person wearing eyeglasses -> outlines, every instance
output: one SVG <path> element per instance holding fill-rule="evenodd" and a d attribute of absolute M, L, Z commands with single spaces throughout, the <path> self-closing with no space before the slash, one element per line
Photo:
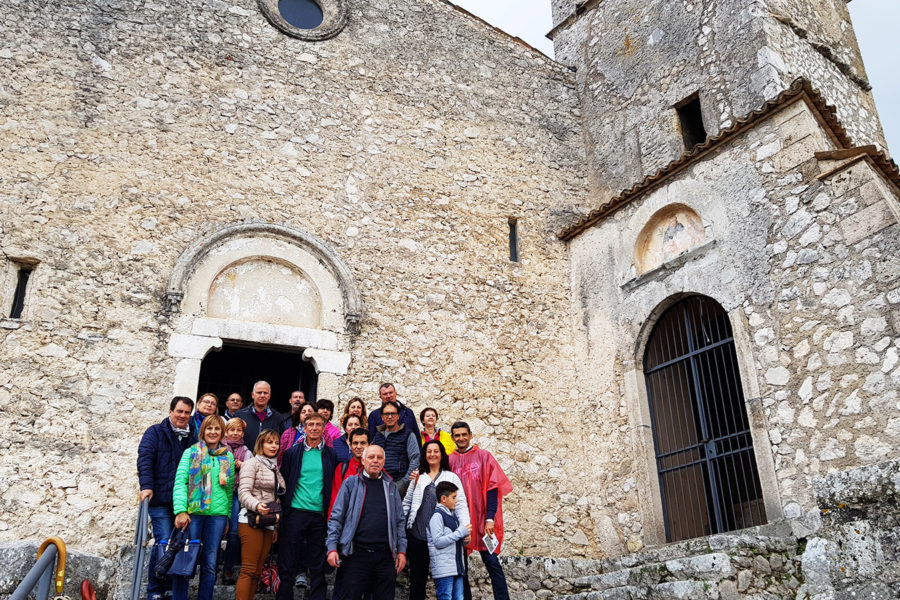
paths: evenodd
<path fill-rule="evenodd" d="M 408 428 L 405 423 L 399 423 L 400 413 L 397 404 L 387 403 L 381 408 L 382 425 L 378 426 L 372 443 L 384 448 L 385 460 L 384 468 L 397 485 L 401 498 L 405 496 L 413 471 L 419 466 L 420 458 L 419 436 L 417 430 Z"/>

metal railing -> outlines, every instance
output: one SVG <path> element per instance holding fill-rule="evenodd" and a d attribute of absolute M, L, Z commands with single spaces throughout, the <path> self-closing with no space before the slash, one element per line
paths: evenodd
<path fill-rule="evenodd" d="M 56 597 L 63 593 L 66 561 L 66 545 L 60 537 L 53 537 L 44 541 L 38 550 L 36 563 L 28 572 L 13 593 L 9 596 L 9 600 L 26 600 L 33 590 L 35 593 L 35 600 L 48 600 L 51 586 L 55 578 Z M 136 525 L 135 536 L 136 551 L 132 575 L 131 600 L 139 600 L 143 573 L 143 567 L 148 549 L 149 499 L 144 499 L 140 504 Z M 96 598 L 93 586 L 86 579 L 82 584 L 82 598 Z"/>
<path fill-rule="evenodd" d="M 36 587 L 35 600 L 48 600 L 52 581 L 55 579 L 56 596 L 62 594 L 65 573 L 66 555 L 66 545 L 60 537 L 53 537 L 44 541 L 38 550 L 36 562 L 16 589 L 9 598 L 9 600 L 25 600 Z"/>
<path fill-rule="evenodd" d="M 136 551 L 134 561 L 131 585 L 131 593 L 130 600 L 138 600 L 140 595 L 143 568 L 147 551 L 148 535 L 149 503 L 149 498 L 145 498 L 140 504 L 136 525 L 135 536 Z"/>

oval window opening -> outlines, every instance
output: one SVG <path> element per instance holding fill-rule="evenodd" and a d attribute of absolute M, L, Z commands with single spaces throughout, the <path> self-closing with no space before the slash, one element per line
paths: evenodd
<path fill-rule="evenodd" d="M 280 0 L 278 6 L 281 16 L 292 26 L 302 29 L 314 29 L 323 23 L 323 13 L 321 7 L 313 0 Z"/>

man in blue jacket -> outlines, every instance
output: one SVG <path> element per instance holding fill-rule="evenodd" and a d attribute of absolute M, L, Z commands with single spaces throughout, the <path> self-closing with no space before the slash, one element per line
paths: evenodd
<path fill-rule="evenodd" d="M 382 416 L 382 411 L 387 404 L 391 404 L 397 407 L 399 415 L 399 424 L 403 424 L 408 430 L 418 433 L 418 424 L 416 420 L 416 416 L 410 408 L 400 403 L 397 398 L 397 393 L 393 383 L 382 383 L 379 388 L 379 396 L 382 404 L 380 408 L 375 410 L 369 415 L 368 420 L 369 429 L 371 438 L 374 439 L 378 427 L 384 424 Z M 418 434 L 415 440 L 419 440 Z"/>
<path fill-rule="evenodd" d="M 380 446 L 370 445 L 364 451 L 362 457 L 363 471 L 357 475 L 348 477 L 341 486 L 329 519 L 327 540 L 328 562 L 332 567 L 339 567 L 335 589 L 340 591 L 340 598 L 334 600 L 357 599 L 367 592 L 371 592 L 374 600 L 393 600 L 396 586 L 396 576 L 405 567 L 407 543 L 402 502 L 396 486 L 387 474 L 383 473 L 384 451 Z"/>
<path fill-rule="evenodd" d="M 332 483 L 337 464 L 337 460 L 334 449 L 324 444 L 325 419 L 320 414 L 313 412 L 307 416 L 304 422 L 305 439 L 303 443 L 295 445 L 284 454 L 281 471 L 285 481 L 286 489 L 283 499 L 283 517 L 280 528 L 280 549 L 278 555 L 279 576 L 282 582 L 276 595 L 276 600 L 293 600 L 294 581 L 298 572 L 309 571 L 309 588 L 306 596 L 307 600 L 325 600 L 326 595 L 325 566 L 325 550 L 326 520 L 331 501 Z"/>
<path fill-rule="evenodd" d="M 263 430 L 270 429 L 276 431 L 279 435 L 285 430 L 285 423 L 290 427 L 290 419 L 285 421 L 285 415 L 273 410 L 269 405 L 271 397 L 271 388 L 269 383 L 265 381 L 259 381 L 254 384 L 251 394 L 252 403 L 248 406 L 237 411 L 234 417 L 241 418 L 246 424 L 244 435 L 244 444 L 251 449 L 255 447 L 256 439 Z"/>
<path fill-rule="evenodd" d="M 399 423 L 399 412 L 396 405 L 388 403 L 382 409 L 382 416 L 384 423 L 378 427 L 372 443 L 383 448 L 385 453 L 385 469 L 396 484 L 401 497 L 406 495 L 412 473 L 419 466 L 420 458 L 420 437 L 417 430 L 407 428 L 405 424 Z"/>
<path fill-rule="evenodd" d="M 173 490 L 176 471 L 183 452 L 197 441 L 197 431 L 189 424 L 194 403 L 190 398 L 177 396 L 172 399 L 168 418 L 148 428 L 143 435 L 138 450 L 137 466 L 140 488 L 140 501 L 149 498 L 149 514 L 155 541 L 168 540 L 172 532 L 174 523 L 173 506 Z M 151 553 L 148 576 L 147 593 L 147 600 L 158 600 L 171 589 L 171 583 L 155 577 L 155 556 Z"/>

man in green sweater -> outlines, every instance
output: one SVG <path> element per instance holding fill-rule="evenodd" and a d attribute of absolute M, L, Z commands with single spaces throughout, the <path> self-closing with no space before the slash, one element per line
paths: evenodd
<path fill-rule="evenodd" d="M 325 445 L 323 437 L 325 422 L 323 417 L 317 413 L 310 413 L 304 422 L 305 436 L 304 443 L 295 445 L 284 454 L 281 471 L 287 486 L 283 501 L 284 513 L 280 535 L 280 549 L 278 557 L 279 576 L 283 583 L 279 588 L 275 600 L 293 600 L 294 579 L 298 573 L 309 570 L 309 581 L 308 600 L 325 600 L 326 584 L 324 574 L 326 552 L 325 543 L 327 513 L 331 503 L 332 482 L 337 462 L 333 448 Z"/>

